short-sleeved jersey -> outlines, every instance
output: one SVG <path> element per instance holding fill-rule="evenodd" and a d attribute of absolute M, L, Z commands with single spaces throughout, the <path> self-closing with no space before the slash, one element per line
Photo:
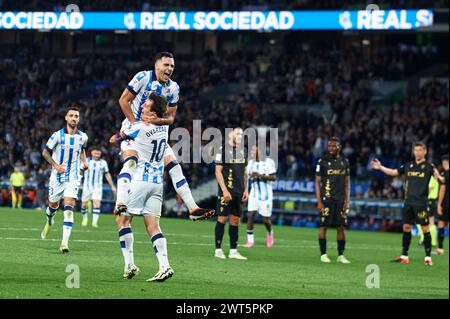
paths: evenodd
<path fill-rule="evenodd" d="M 87 158 L 88 165 L 88 169 L 84 171 L 84 176 L 83 189 L 88 189 L 102 190 L 103 184 L 103 178 L 104 174 L 109 173 L 109 170 L 107 162 L 104 159 L 94 160 L 91 158 Z"/>
<path fill-rule="evenodd" d="M 343 202 L 346 198 L 345 193 L 346 178 L 350 176 L 350 168 L 348 160 L 343 157 L 333 157 L 328 154 L 318 160 L 315 175 L 321 177 L 320 193 L 322 200 L 327 201 Z"/>
<path fill-rule="evenodd" d="M 180 90 L 178 85 L 175 81 L 171 80 L 164 84 L 161 84 L 156 78 L 155 72 L 151 70 L 147 71 L 142 71 L 136 74 L 127 86 L 128 90 L 136 96 L 132 101 L 131 105 L 131 109 L 137 121 L 141 120 L 142 107 L 149 95 L 153 92 L 163 96 L 167 99 L 169 106 L 176 106 L 179 100 L 179 92 Z M 122 124 L 130 124 L 126 118 Z"/>
<path fill-rule="evenodd" d="M 52 157 L 55 162 L 65 167 L 66 172 L 62 174 L 57 172 L 53 167 L 50 179 L 51 181 L 66 182 L 78 182 L 81 178 L 80 173 L 81 161 L 80 154 L 86 149 L 88 137 L 84 132 L 77 130 L 74 135 L 69 135 L 66 128 L 63 128 L 58 131 L 54 132 L 48 141 L 46 145 L 47 150 L 52 153 Z"/>
<path fill-rule="evenodd" d="M 223 166 L 222 174 L 224 179 L 225 184 L 229 192 L 234 196 L 242 196 L 246 188 L 245 181 L 245 177 L 247 162 L 246 154 L 245 150 L 234 147 L 228 145 L 225 149 L 221 147 L 215 157 L 215 164 L 218 165 Z M 219 196 L 223 195 L 220 186 L 219 188 Z"/>
<path fill-rule="evenodd" d="M 138 162 L 137 167 L 134 172 L 131 180 L 146 181 L 158 184 L 163 183 L 164 163 L 164 159 L 163 161 L 165 151 L 168 146 L 168 126 L 161 126 L 151 125 L 140 121 L 131 124 L 130 128 L 123 131 L 127 139 L 131 139 L 135 141 L 136 150 L 138 153 Z"/>
<path fill-rule="evenodd" d="M 412 161 L 407 163 L 400 166 L 397 170 L 400 175 L 404 175 L 406 179 L 405 186 L 405 195 L 404 199 L 406 204 L 419 205 L 427 205 L 428 201 L 429 189 L 429 182 L 433 175 L 434 171 L 434 165 L 427 162 L 425 162 L 418 164 L 414 161 Z"/>
<path fill-rule="evenodd" d="M 273 182 L 250 177 L 254 173 L 258 173 L 267 176 L 271 175 L 276 174 L 276 166 L 274 160 L 267 158 L 263 161 L 250 160 L 247 167 L 247 172 L 249 177 L 250 183 L 250 192 L 249 196 L 258 200 L 265 201 L 273 201 Z"/>

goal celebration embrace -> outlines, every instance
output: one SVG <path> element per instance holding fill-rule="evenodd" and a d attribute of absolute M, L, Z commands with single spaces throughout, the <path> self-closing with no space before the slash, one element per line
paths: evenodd
<path fill-rule="evenodd" d="M 207 2 L 91 1 L 61 2 L 0 0 L 0 72 L 1 111 L 0 132 L 0 268 L 2 272 L 0 299 L 170 299 L 177 303 L 178 314 L 214 316 L 220 311 L 237 314 L 262 312 L 272 315 L 282 306 L 268 302 L 274 299 L 401 299 L 444 300 L 449 298 L 449 194 L 448 25 L 441 13 L 449 3 L 438 1 L 423 9 L 421 4 L 381 4 L 367 9 L 366 2 L 292 1 L 213 1 Z M 199 298 L 223 302 L 223 307 L 192 304 Z M 243 303 L 227 306 L 226 299 L 248 299 L 249 309 Z"/>

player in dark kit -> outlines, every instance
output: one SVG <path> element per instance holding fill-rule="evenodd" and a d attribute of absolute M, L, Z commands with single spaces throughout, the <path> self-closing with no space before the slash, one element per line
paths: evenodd
<path fill-rule="evenodd" d="M 431 251 L 432 249 L 432 242 L 431 235 L 429 231 L 428 195 L 429 189 L 429 182 L 433 175 L 439 180 L 439 173 L 433 164 L 426 162 L 427 149 L 425 144 L 417 141 L 414 146 L 414 156 L 415 160 L 402 165 L 396 169 L 385 168 L 378 159 L 374 159 L 372 163 L 372 168 L 382 171 L 385 174 L 393 177 L 401 175 L 405 175 L 406 180 L 405 189 L 404 206 L 402 210 L 403 228 L 403 248 L 402 255 L 393 261 L 405 264 L 409 263 L 408 253 L 411 240 L 411 232 L 413 224 L 420 224 L 424 233 L 424 244 L 426 256 L 424 262 L 427 267 L 432 265 Z"/>
<path fill-rule="evenodd" d="M 242 145 L 243 137 L 243 129 L 237 128 L 229 133 L 225 147 L 221 148 L 215 158 L 216 168 L 215 173 L 219 188 L 218 204 L 217 212 L 218 216 L 215 231 L 215 242 L 216 246 L 215 257 L 221 259 L 225 259 L 226 257 L 221 247 L 226 223 L 229 216 L 230 219 L 229 233 L 230 241 L 230 249 L 229 258 L 243 260 L 248 259 L 243 256 L 237 251 L 238 234 L 238 228 L 243 211 L 243 203 L 248 200 L 248 176 L 246 168 L 247 161 L 244 149 Z"/>
<path fill-rule="evenodd" d="M 347 217 L 350 205 L 350 179 L 349 164 L 348 160 L 340 156 L 341 145 L 338 138 L 332 137 L 328 143 L 328 154 L 318 160 L 316 169 L 315 188 L 318 212 L 320 216 L 319 241 L 321 256 L 320 260 L 325 263 L 331 262 L 326 253 L 327 248 L 326 239 L 326 232 L 328 227 L 336 227 L 337 231 L 338 257 L 336 262 L 347 264 L 351 262 L 343 255 L 345 248 L 345 227 L 347 224 Z"/>
<path fill-rule="evenodd" d="M 449 156 L 445 154 L 442 158 L 442 164 L 444 171 L 441 176 L 444 177 L 440 179 L 441 185 L 439 193 L 438 203 L 437 210 L 439 220 L 438 221 L 438 249 L 436 250 L 436 254 L 440 255 L 444 254 L 444 249 L 445 229 L 448 225 L 449 219 Z"/>

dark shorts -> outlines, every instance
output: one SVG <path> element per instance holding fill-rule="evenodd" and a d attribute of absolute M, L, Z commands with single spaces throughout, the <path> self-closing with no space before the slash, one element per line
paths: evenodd
<path fill-rule="evenodd" d="M 429 217 L 437 217 L 437 201 L 433 200 L 431 200 L 428 202 L 429 212 Z"/>
<path fill-rule="evenodd" d="M 429 224 L 429 209 L 428 205 L 418 205 L 404 204 L 404 206 L 402 210 L 402 215 L 403 223 L 406 224 L 412 224 L 410 225 L 418 224 L 422 226 L 425 226 Z"/>
<path fill-rule="evenodd" d="M 22 194 L 22 187 L 15 187 L 14 185 L 13 189 L 14 193 L 18 195 L 21 194 Z"/>
<path fill-rule="evenodd" d="M 328 227 L 343 226 L 347 226 L 347 216 L 344 210 L 344 202 L 324 202 L 324 208 L 320 215 L 320 227 Z"/>
<path fill-rule="evenodd" d="M 444 202 L 442 205 L 442 211 L 443 215 L 442 216 L 438 216 L 438 220 L 441 221 L 448 223 L 449 221 L 449 204 Z"/>
<path fill-rule="evenodd" d="M 237 217 L 241 217 L 243 213 L 243 209 L 242 196 L 234 196 L 233 194 L 231 202 L 226 203 L 222 195 L 218 197 L 217 208 L 217 212 L 218 216 L 227 216 L 232 215 Z"/>

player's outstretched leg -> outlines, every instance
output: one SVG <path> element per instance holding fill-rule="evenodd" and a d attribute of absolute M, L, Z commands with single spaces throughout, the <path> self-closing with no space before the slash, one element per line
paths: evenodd
<path fill-rule="evenodd" d="M 134 237 L 130 223 L 131 221 L 131 217 L 122 215 L 118 217 L 117 222 L 119 229 L 118 233 L 120 245 L 124 260 L 124 268 L 123 279 L 131 279 L 135 276 L 140 272 L 139 268 L 134 264 L 134 252 L 133 254 Z"/>
<path fill-rule="evenodd" d="M 151 216 L 148 215 L 144 217 L 144 221 L 146 225 L 146 229 L 151 239 L 153 245 L 154 251 L 157 257 L 159 265 L 159 269 L 157 273 L 151 278 L 146 281 L 150 282 L 162 282 L 172 277 L 174 272 L 169 263 L 168 256 L 167 245 L 167 241 L 162 232 L 159 226 L 159 217 Z"/>
<path fill-rule="evenodd" d="M 193 197 L 188 183 L 182 171 L 181 167 L 173 155 L 167 155 L 164 159 L 166 170 L 168 171 L 172 181 L 173 186 L 178 195 L 182 198 L 189 210 L 189 218 L 194 221 L 203 220 L 209 218 L 215 214 L 215 209 L 208 209 L 200 208 L 196 203 Z"/>
<path fill-rule="evenodd" d="M 68 245 L 74 221 L 73 212 L 74 207 L 71 205 L 65 205 L 64 208 L 64 215 L 63 232 L 63 236 L 60 247 L 60 251 L 63 253 L 68 253 L 69 249 Z"/>
<path fill-rule="evenodd" d="M 49 205 L 46 210 L 46 218 L 47 220 L 43 230 L 42 230 L 41 234 L 41 238 L 44 239 L 47 237 L 50 231 L 54 221 L 54 215 L 55 215 L 57 211 L 59 206 L 58 203 L 54 203 L 50 202 Z"/>
<path fill-rule="evenodd" d="M 125 160 L 122 168 L 117 178 L 117 196 L 115 212 L 116 215 L 119 215 L 123 213 L 127 210 L 125 203 L 127 202 L 131 179 L 134 170 L 137 164 L 138 160 L 137 156 L 135 156 L 135 152 L 130 153 L 126 152 L 124 155 Z"/>

